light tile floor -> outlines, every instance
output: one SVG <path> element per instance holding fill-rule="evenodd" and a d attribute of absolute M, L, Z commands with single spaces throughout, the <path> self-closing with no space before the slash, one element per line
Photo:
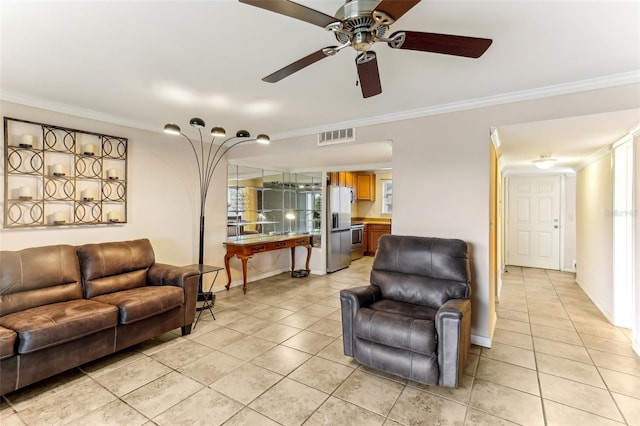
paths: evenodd
<path fill-rule="evenodd" d="M 180 337 L 178 329 L 119 353 L 5 396 L 0 403 L 0 424 L 7 425 L 199 425 L 415 425 L 640 425 L 640 359 L 631 349 L 629 331 L 611 326 L 575 283 L 573 274 L 512 267 L 503 276 L 503 288 L 492 349 L 474 347 L 458 390 L 422 385 L 366 369 L 342 354 L 339 289 L 367 284 L 372 258 L 362 258 L 345 270 L 325 276 L 292 279 L 286 274 L 251 283 L 245 296 L 238 287 L 218 294 L 215 309 L 216 321 L 205 315 L 190 336 Z"/>

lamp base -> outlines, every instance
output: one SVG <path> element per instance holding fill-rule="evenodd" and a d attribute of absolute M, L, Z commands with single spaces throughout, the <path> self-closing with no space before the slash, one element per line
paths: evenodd
<path fill-rule="evenodd" d="M 301 278 L 308 277 L 310 273 L 310 270 L 306 269 L 298 269 L 300 270 L 295 270 L 291 272 L 291 277 L 294 278 Z"/>

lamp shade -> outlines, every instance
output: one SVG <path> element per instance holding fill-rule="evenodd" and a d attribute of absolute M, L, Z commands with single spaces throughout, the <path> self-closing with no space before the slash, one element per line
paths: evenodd
<path fill-rule="evenodd" d="M 172 123 L 167 123 L 169 124 L 165 124 L 164 128 L 164 132 L 171 134 L 179 135 L 181 132 L 181 131 L 180 127 L 176 124 Z"/>
<path fill-rule="evenodd" d="M 270 143 L 270 139 L 268 135 L 264 134 L 259 134 L 256 138 L 257 142 L 263 144 L 268 144 Z"/>
<path fill-rule="evenodd" d="M 244 130 L 238 130 L 236 134 L 236 138 L 237 137 L 247 138 L 250 137 L 250 133 L 248 131 Z"/>
<path fill-rule="evenodd" d="M 226 131 L 224 128 L 220 127 L 213 127 L 211 130 L 211 136 L 216 137 L 223 137 L 226 135 Z"/>
<path fill-rule="evenodd" d="M 199 118 L 195 117 L 190 120 L 190 125 L 197 128 L 204 128 L 205 126 L 205 121 Z"/>

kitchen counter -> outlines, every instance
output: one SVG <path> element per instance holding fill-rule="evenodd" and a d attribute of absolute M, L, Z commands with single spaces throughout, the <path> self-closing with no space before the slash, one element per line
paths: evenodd
<path fill-rule="evenodd" d="M 352 223 L 356 222 L 360 222 L 366 224 L 391 224 L 391 218 L 381 217 L 355 217 L 351 219 Z"/>

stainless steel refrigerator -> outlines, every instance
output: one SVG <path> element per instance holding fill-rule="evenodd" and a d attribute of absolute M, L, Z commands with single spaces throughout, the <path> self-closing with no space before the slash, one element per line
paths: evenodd
<path fill-rule="evenodd" d="M 351 262 L 351 198 L 352 194 L 351 189 L 347 187 L 330 185 L 327 189 L 327 234 L 328 238 L 327 247 L 327 272 L 333 272 L 348 267 Z"/>

